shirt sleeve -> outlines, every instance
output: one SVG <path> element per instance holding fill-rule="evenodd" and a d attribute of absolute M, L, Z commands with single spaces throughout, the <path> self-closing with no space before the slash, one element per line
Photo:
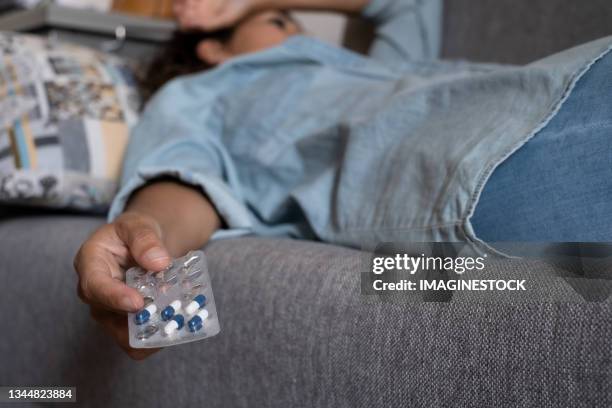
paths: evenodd
<path fill-rule="evenodd" d="M 121 186 L 111 206 L 108 218 L 111 223 L 124 211 L 126 204 L 133 192 L 154 179 L 165 177 L 175 178 L 186 184 L 199 187 L 215 207 L 221 217 L 228 228 L 215 236 L 232 235 L 239 235 L 252 229 L 250 214 L 241 196 L 241 190 L 235 168 L 229 155 L 223 145 L 220 135 L 223 126 L 216 123 L 215 118 L 222 118 L 218 106 L 211 95 L 201 94 L 193 95 L 194 89 L 179 80 L 172 83 L 161 91 L 151 102 L 146 109 L 140 121 L 132 131 L 124 162 Z"/>
<path fill-rule="evenodd" d="M 439 57 L 441 42 L 443 0 L 371 0 L 363 12 L 363 16 L 375 24 L 375 38 L 370 51 L 370 56 L 388 63 L 437 59 Z"/>

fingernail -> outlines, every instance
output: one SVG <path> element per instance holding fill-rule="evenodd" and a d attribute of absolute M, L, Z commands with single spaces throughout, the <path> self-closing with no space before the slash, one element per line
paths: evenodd
<path fill-rule="evenodd" d="M 160 248 L 153 248 L 146 252 L 144 256 L 145 260 L 154 262 L 163 259 L 167 259 L 168 257 L 167 252 Z"/>
<path fill-rule="evenodd" d="M 127 311 L 133 311 L 137 309 L 135 302 L 129 297 L 125 297 L 121 299 L 120 303 L 122 308 Z"/>

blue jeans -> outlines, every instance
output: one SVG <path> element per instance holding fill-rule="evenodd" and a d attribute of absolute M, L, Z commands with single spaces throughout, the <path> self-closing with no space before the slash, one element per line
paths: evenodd
<path fill-rule="evenodd" d="M 495 170 L 484 189 L 472 220 L 473 227 L 478 237 L 487 242 L 505 241 L 558 242 L 612 242 L 612 53 L 597 61 L 578 82 L 571 95 L 551 122 L 532 139 L 505 161 Z"/>

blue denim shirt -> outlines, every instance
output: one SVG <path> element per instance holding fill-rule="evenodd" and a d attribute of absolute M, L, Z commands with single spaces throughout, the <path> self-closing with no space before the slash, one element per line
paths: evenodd
<path fill-rule="evenodd" d="M 132 192 L 152 179 L 168 175 L 200 187 L 215 206 L 227 227 L 222 233 L 247 231 L 260 235 L 317 239 L 356 247 L 379 241 L 402 240 L 479 242 L 469 222 L 482 189 L 494 168 L 550 121 L 569 94 L 576 80 L 594 61 L 609 49 L 612 38 L 605 38 L 523 67 L 459 63 L 425 60 L 427 47 L 402 48 L 402 20 L 413 14 L 412 1 L 374 0 L 364 12 L 380 24 L 373 56 L 365 57 L 300 35 L 271 50 L 235 58 L 216 69 L 177 79 L 165 86 L 149 104 L 132 135 L 126 158 L 122 186 L 111 208 L 110 221 L 119 215 Z"/>

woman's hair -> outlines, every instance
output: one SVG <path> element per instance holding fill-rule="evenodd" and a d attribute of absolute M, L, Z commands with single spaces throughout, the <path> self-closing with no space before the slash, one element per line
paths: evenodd
<path fill-rule="evenodd" d="M 212 39 L 224 42 L 229 40 L 234 31 L 230 28 L 213 32 L 193 31 L 184 32 L 176 31 L 171 39 L 162 51 L 157 54 L 157 55 L 145 69 L 140 81 L 143 104 L 147 102 L 161 87 L 169 81 L 178 76 L 190 74 L 200 71 L 213 68 L 213 67 L 200 59 L 197 54 L 197 47 L 200 42 L 207 39 Z"/>

